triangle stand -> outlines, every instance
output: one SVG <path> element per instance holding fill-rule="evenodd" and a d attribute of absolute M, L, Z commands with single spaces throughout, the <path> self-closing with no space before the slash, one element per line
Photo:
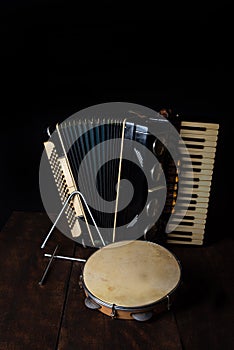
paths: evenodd
<path fill-rule="evenodd" d="M 78 195 L 82 198 L 88 212 L 91 218 L 96 230 L 103 245 L 105 247 L 105 243 L 101 234 L 93 217 L 89 207 L 83 195 L 80 191 L 76 190 L 69 195 L 62 208 L 52 226 L 46 237 L 41 245 L 41 249 L 44 249 L 48 240 L 50 237 L 58 222 L 65 209 L 69 203 L 72 198 L 76 195 Z M 45 269 L 41 279 L 39 282 L 39 285 L 43 285 L 44 282 L 49 270 L 50 266 L 52 262 L 55 258 L 58 259 L 66 260 L 78 262 L 86 262 L 86 260 L 84 259 L 77 258 L 64 256 L 62 255 L 56 255 L 57 250 L 58 248 L 58 244 L 52 254 L 44 254 L 45 257 L 50 258 L 48 263 Z M 90 236 L 90 237 L 95 247 L 94 241 L 92 236 Z"/>

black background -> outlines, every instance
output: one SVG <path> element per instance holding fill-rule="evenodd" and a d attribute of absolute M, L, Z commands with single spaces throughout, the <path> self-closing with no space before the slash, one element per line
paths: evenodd
<path fill-rule="evenodd" d="M 25 1 L 7 0 L 1 1 L 0 24 L 0 77 L 1 93 L 0 114 L 1 118 L 0 127 L 1 166 L 0 179 L 0 224 L 2 224 L 11 210 L 43 210 L 39 192 L 38 173 L 46 127 L 63 120 L 79 110 L 98 103 L 117 101 L 131 102 L 144 105 L 157 111 L 163 107 L 171 108 L 185 120 L 220 123 L 220 128 L 207 226 L 210 236 L 215 239 L 231 234 L 233 174 L 232 166 L 233 152 L 233 122 L 232 95 L 233 91 L 232 24 L 230 2 L 215 3 L 203 5 L 189 3 L 186 7 L 177 3 L 172 6 L 169 2 L 132 4 L 110 2 L 75 4 L 68 1 Z"/>

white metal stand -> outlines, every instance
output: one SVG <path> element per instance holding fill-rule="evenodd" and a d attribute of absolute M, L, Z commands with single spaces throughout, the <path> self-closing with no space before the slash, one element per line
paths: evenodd
<path fill-rule="evenodd" d="M 91 218 L 97 232 L 100 238 L 103 245 L 104 246 L 106 245 L 93 217 L 88 205 L 82 193 L 81 192 L 76 190 L 71 193 L 65 202 L 55 221 L 43 242 L 40 249 L 44 249 L 48 240 L 50 237 L 66 207 L 71 199 L 76 195 L 77 195 L 81 196 L 83 200 L 87 210 Z M 58 248 L 58 244 L 52 254 L 44 254 L 44 256 L 50 258 L 42 277 L 40 281 L 39 280 L 39 285 L 43 284 L 49 270 L 51 264 L 54 259 L 59 259 L 72 261 L 79 262 L 86 262 L 86 260 L 84 259 L 77 258 L 64 256 L 60 255 L 56 255 L 57 250 Z M 94 242 L 93 238 L 90 231 L 90 234 L 92 242 Z"/>

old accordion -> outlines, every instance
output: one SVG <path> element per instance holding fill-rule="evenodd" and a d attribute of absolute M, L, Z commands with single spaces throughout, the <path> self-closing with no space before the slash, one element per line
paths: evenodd
<path fill-rule="evenodd" d="M 110 243 L 116 240 L 131 239 L 143 237 L 156 242 L 203 245 L 216 148 L 219 126 L 218 124 L 183 121 L 168 114 L 158 113 L 152 117 L 146 116 L 132 111 L 121 117 L 97 116 L 77 116 L 66 120 L 57 126 L 48 141 L 44 143 L 46 155 L 61 207 L 72 193 L 77 192 L 68 203 L 63 216 L 66 227 L 66 234 L 75 240 L 81 241 L 81 237 L 88 237 L 88 241 L 94 245 L 99 240 L 93 220 L 104 235 L 105 242 Z M 177 131 L 179 138 L 174 138 L 167 130 L 169 123 Z M 170 147 L 178 148 L 180 152 L 179 158 L 174 158 Z M 151 132 L 152 124 L 156 134 Z M 156 160 L 151 159 L 150 153 Z"/>

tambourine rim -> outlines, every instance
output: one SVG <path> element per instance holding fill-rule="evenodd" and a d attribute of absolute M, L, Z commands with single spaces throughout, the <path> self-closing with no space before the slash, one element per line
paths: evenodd
<path fill-rule="evenodd" d="M 182 273 L 181 265 L 178 259 L 175 255 L 175 254 L 170 251 L 166 248 L 154 242 L 148 241 L 140 241 L 139 239 L 139 242 L 145 242 L 159 247 L 163 249 L 170 254 L 174 258 L 178 265 L 179 271 L 179 276 L 177 284 L 164 296 L 158 300 L 152 303 L 142 305 L 138 306 L 123 306 L 106 302 L 97 297 L 91 292 L 89 290 L 85 283 L 84 278 L 84 273 L 85 267 L 89 259 L 89 257 L 87 260 L 83 268 L 81 276 L 81 282 L 83 287 L 85 291 L 92 300 L 101 306 L 106 306 L 104 307 L 112 308 L 114 304 L 114 306 L 116 310 L 128 311 L 132 312 L 136 311 L 149 309 L 150 310 L 158 304 L 161 303 L 167 299 L 178 287 L 181 281 L 181 271 Z M 104 246 L 92 254 L 92 255 L 98 252 L 102 249 L 107 248 L 107 246 Z M 114 245 L 114 242 L 109 245 Z"/>
<path fill-rule="evenodd" d="M 131 307 L 118 305 L 116 304 L 111 304 L 104 301 L 93 295 L 88 289 L 85 285 L 85 284 L 82 278 L 82 284 L 84 289 L 88 295 L 89 296 L 90 296 L 92 300 L 101 306 L 103 306 L 107 307 L 111 309 L 113 306 L 114 305 L 114 308 L 117 310 L 127 311 L 131 312 L 145 310 L 150 310 L 167 299 L 177 288 L 180 283 L 181 279 L 180 279 L 175 287 L 166 295 L 160 299 L 153 303 L 137 306 L 133 306 Z"/>

